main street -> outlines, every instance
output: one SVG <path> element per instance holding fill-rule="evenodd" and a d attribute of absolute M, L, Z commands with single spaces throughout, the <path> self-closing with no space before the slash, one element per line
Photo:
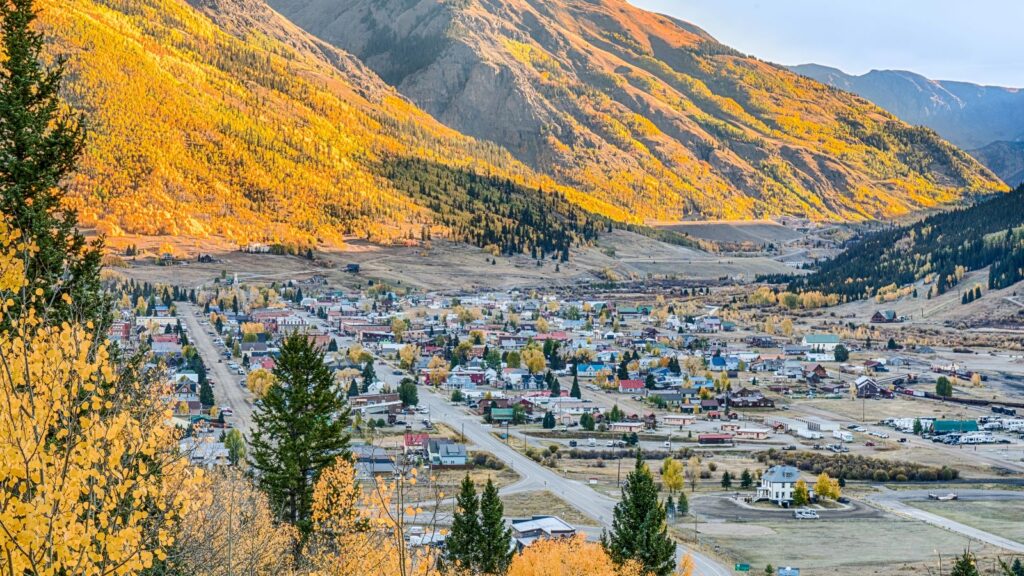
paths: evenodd
<path fill-rule="evenodd" d="M 213 329 L 200 325 L 201 310 L 187 302 L 178 302 L 179 317 L 185 322 L 191 344 L 195 346 L 201 357 L 208 367 L 207 375 L 213 389 L 217 406 L 231 408 L 235 414 L 225 419 L 248 438 L 251 430 L 254 398 L 251 392 L 240 385 L 241 377 L 231 371 L 227 364 L 223 362 L 224 356 L 206 329 Z"/>

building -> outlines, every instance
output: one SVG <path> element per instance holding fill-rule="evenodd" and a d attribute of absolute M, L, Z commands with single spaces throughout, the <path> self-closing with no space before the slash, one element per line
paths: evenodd
<path fill-rule="evenodd" d="M 834 352 L 837 347 L 841 344 L 839 337 L 831 334 L 812 334 L 805 336 L 802 340 L 801 345 L 817 352 Z"/>
<path fill-rule="evenodd" d="M 792 466 L 773 466 L 762 475 L 761 482 L 757 490 L 757 500 L 768 500 L 781 506 L 790 504 L 793 499 L 793 493 L 796 483 L 800 478 L 799 470 Z"/>
<path fill-rule="evenodd" d="M 635 394 L 640 394 L 646 390 L 645 383 L 643 380 L 620 380 L 618 390 L 620 393 Z"/>
<path fill-rule="evenodd" d="M 884 386 L 882 382 L 867 376 L 859 376 L 855 382 L 858 398 L 894 398 L 893 392 Z"/>
<path fill-rule="evenodd" d="M 431 466 L 436 467 L 466 467 L 468 458 L 466 448 L 464 445 L 456 443 L 446 439 L 430 439 L 428 442 L 428 456 Z"/>
<path fill-rule="evenodd" d="M 973 420 L 935 420 L 932 425 L 932 431 L 936 434 L 975 432 L 979 430 L 977 421 Z"/>
<path fill-rule="evenodd" d="M 527 519 L 515 519 L 511 521 L 512 534 L 517 550 L 521 551 L 540 539 L 569 538 L 576 535 L 576 529 L 559 517 L 553 516 L 538 515 Z"/>
<path fill-rule="evenodd" d="M 391 457 L 383 448 L 367 445 L 357 445 L 352 447 L 352 454 L 355 461 L 354 465 L 357 478 L 362 479 L 369 479 L 378 476 L 394 476 L 397 471 L 394 460 Z"/>
<path fill-rule="evenodd" d="M 875 312 L 870 321 L 872 323 L 898 323 L 903 321 L 903 317 L 898 316 L 894 310 L 880 310 Z"/>

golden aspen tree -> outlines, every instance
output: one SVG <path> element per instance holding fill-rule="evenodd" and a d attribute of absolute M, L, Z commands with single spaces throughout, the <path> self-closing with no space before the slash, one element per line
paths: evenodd
<path fill-rule="evenodd" d="M 85 327 L 65 322 L 53 327 L 42 322 L 32 306 L 19 308 L 24 313 L 15 315 L 10 304 L 15 296 L 33 304 L 44 293 L 40 288 L 30 293 L 19 252 L 34 250 L 32 246 L 18 245 L 6 226 L 0 225 L 0 308 L 10 328 L 0 335 L 0 482 L 0 552 L 5 572 L 12 574 L 130 575 L 140 573 L 166 558 L 176 521 L 190 510 L 186 488 L 200 476 L 177 452 L 177 432 L 169 423 L 174 406 L 160 398 L 170 388 L 141 378 L 136 364 L 115 365 L 105 343 L 96 339 L 91 320 Z M 75 306 L 68 295 L 64 296 L 66 305 Z"/>
<path fill-rule="evenodd" d="M 513 559 L 507 576 L 642 576 L 639 565 L 634 562 L 628 562 L 622 566 L 616 566 L 601 544 L 588 542 L 581 536 L 571 538 L 538 540 Z"/>
<path fill-rule="evenodd" d="M 241 473 L 234 469 L 228 468 L 213 472 L 188 491 L 193 505 L 190 513 L 184 517 L 175 535 L 176 544 L 170 552 L 169 563 L 180 573 L 202 576 L 220 576 L 232 574 L 245 574 L 255 576 L 274 576 L 287 573 L 291 568 L 291 552 L 299 537 L 297 530 L 289 524 L 278 522 L 266 495 L 260 491 Z"/>

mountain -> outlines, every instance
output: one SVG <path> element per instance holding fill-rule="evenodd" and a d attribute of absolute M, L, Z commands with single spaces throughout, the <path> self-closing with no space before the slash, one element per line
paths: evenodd
<path fill-rule="evenodd" d="M 985 147 L 998 142 L 1024 142 L 1024 90 L 1019 89 L 977 85 L 972 83 L 932 80 L 912 72 L 892 70 L 874 70 L 859 76 L 847 74 L 837 69 L 814 64 L 789 67 L 793 71 L 837 88 L 857 94 L 887 110 L 908 123 L 931 128 L 950 142 L 968 151 L 1008 183 L 1014 185 L 1020 182 L 1020 175 L 1012 168 L 1024 162 L 1024 155 L 1013 154 L 1012 158 L 1007 155 L 1020 147 L 1003 145 L 987 152 L 981 152 Z M 992 158 L 995 164 L 987 163 Z"/>
<path fill-rule="evenodd" d="M 988 167 L 1005 182 L 1012 185 L 1024 183 L 1024 141 L 1009 142 L 1003 141 L 997 141 L 969 153 L 976 158 L 983 164 Z"/>
<path fill-rule="evenodd" d="M 957 285 L 966 272 L 989 268 L 988 288 L 994 289 L 1004 288 L 1024 279 L 1024 184 L 1012 192 L 983 200 L 970 207 L 937 214 L 908 226 L 892 227 L 869 235 L 853 245 L 840 256 L 819 264 L 814 274 L 793 278 L 765 278 L 771 281 L 790 281 L 789 290 L 817 290 L 829 294 L 838 294 L 852 299 L 899 294 L 900 289 L 923 279 L 931 296 L 944 293 Z"/>
<path fill-rule="evenodd" d="M 689 23 L 638 9 L 620 0 L 268 0 L 273 7 L 312 34 L 355 55 L 424 110 L 455 130 L 502 145 L 531 167 L 645 219 L 677 220 L 692 215 L 742 218 L 794 213 L 815 218 L 861 219 L 896 215 L 953 201 L 970 194 L 1007 189 L 991 173 L 930 130 L 911 127 L 863 99 L 739 53 Z"/>
<path fill-rule="evenodd" d="M 39 24 L 55 53 L 68 56 L 65 97 L 87 120 L 91 135 L 72 188 L 82 223 L 109 234 L 132 233 L 191 237 L 220 236 L 239 243 L 273 242 L 294 248 L 320 244 L 340 245 L 346 233 L 385 242 L 441 235 L 507 251 L 566 253 L 568 245 L 589 242 L 608 222 L 596 212 L 627 222 L 631 216 L 534 172 L 493 144 L 476 141 L 447 128 L 411 104 L 354 57 L 307 34 L 256 0 L 43 0 Z"/>

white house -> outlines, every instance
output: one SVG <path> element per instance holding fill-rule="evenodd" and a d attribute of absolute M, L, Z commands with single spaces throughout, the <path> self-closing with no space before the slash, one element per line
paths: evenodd
<path fill-rule="evenodd" d="M 812 334 L 804 336 L 800 345 L 807 347 L 816 352 L 834 352 L 841 342 L 838 336 L 830 334 Z"/>
<path fill-rule="evenodd" d="M 757 490 L 757 499 L 771 501 L 780 505 L 788 504 L 792 502 L 795 485 L 800 478 L 799 470 L 791 466 L 773 466 L 762 475 L 761 483 Z"/>

